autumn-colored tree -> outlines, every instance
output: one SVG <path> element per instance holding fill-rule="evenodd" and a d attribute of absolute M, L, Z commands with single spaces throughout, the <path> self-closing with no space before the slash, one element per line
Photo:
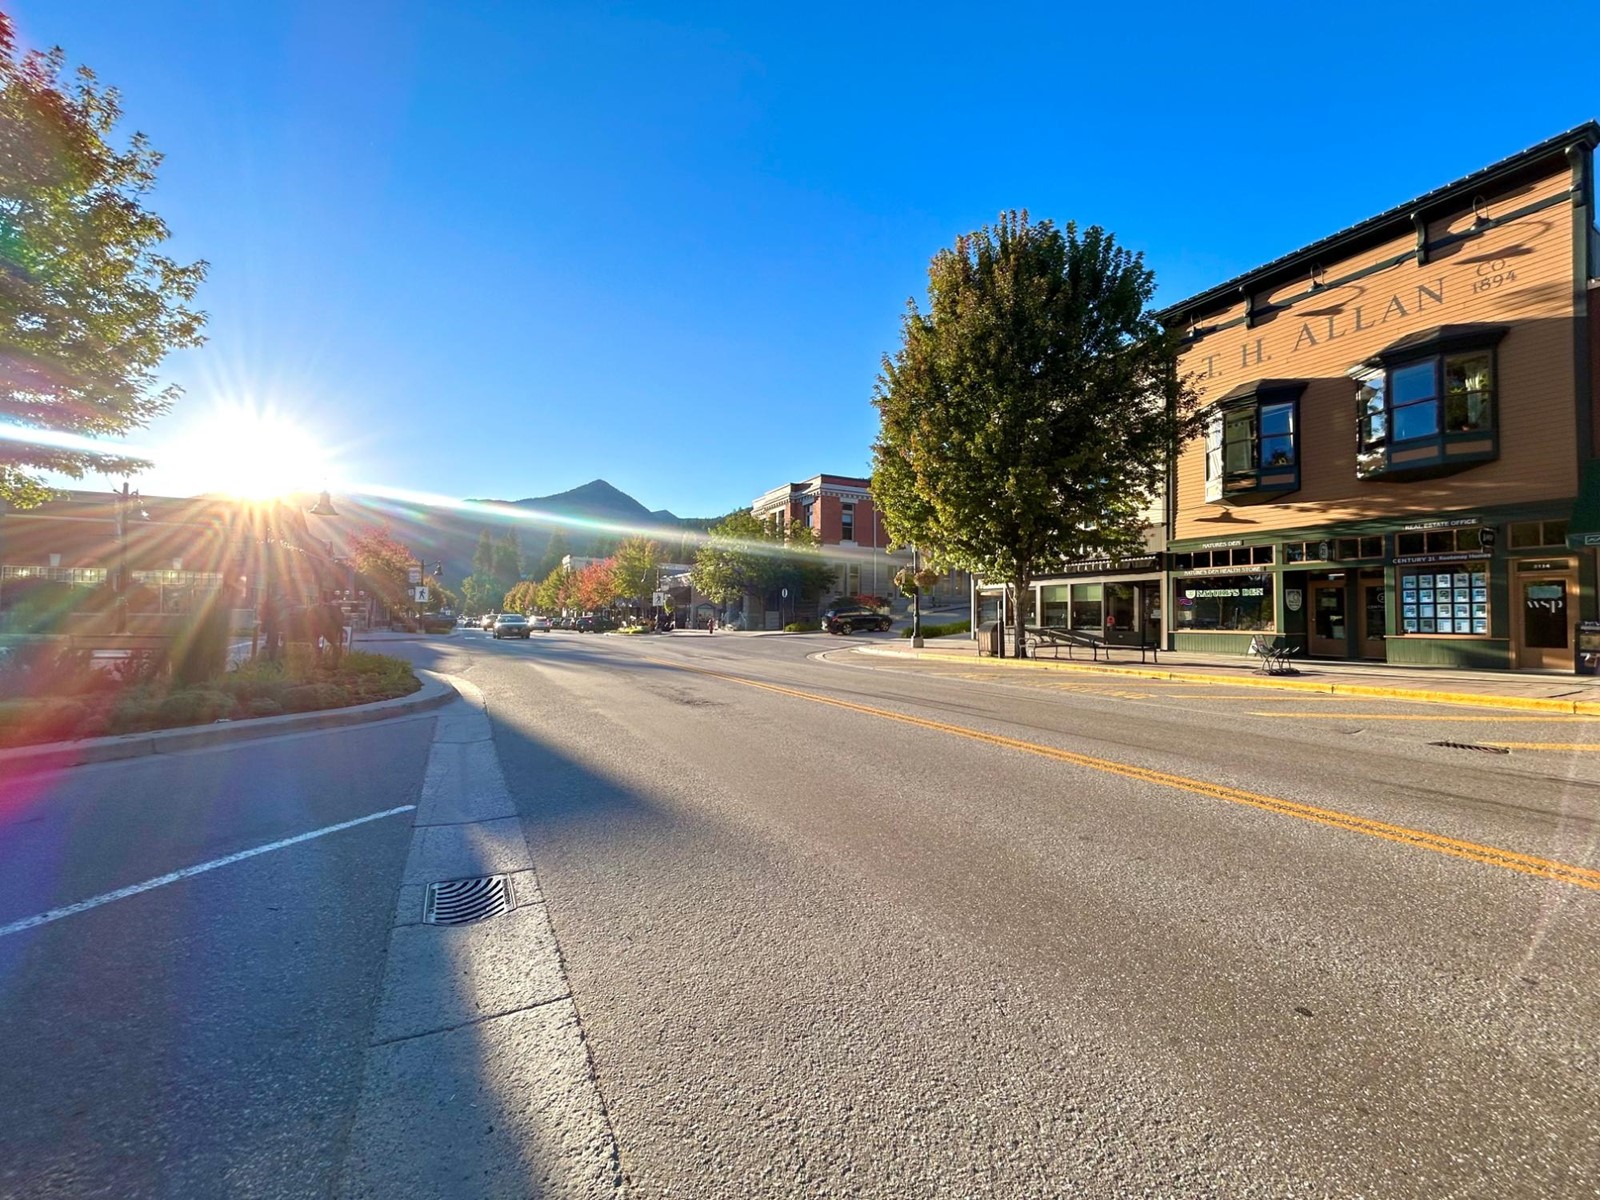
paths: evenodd
<path fill-rule="evenodd" d="M 392 536 L 387 529 L 367 528 L 350 539 L 351 558 L 356 568 L 366 580 L 381 604 L 392 612 L 413 613 L 416 606 L 410 595 L 409 570 L 419 565 L 407 548 Z"/>
<path fill-rule="evenodd" d="M 578 605 L 586 611 L 594 611 L 607 607 L 618 598 L 611 558 L 589 564 L 574 574 L 574 597 Z"/>

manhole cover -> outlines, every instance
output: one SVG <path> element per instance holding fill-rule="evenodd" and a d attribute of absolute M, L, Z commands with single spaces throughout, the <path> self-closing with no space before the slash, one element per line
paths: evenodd
<path fill-rule="evenodd" d="M 1505 755 L 1510 753 L 1509 749 L 1503 747 L 1483 744 L 1462 742 L 1445 740 L 1432 742 L 1428 744 L 1439 747 L 1466 750 Z"/>
<path fill-rule="evenodd" d="M 507 912 L 514 906 L 510 880 L 506 875 L 483 877 L 430 884 L 426 893 L 423 919 L 425 923 L 447 925 L 470 923 Z"/>

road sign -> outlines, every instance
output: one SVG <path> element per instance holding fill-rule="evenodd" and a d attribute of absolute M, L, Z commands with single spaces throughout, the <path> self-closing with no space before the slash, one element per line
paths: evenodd
<path fill-rule="evenodd" d="M 787 599 L 789 595 L 789 589 L 784 587 L 781 591 L 781 596 L 783 599 Z"/>
<path fill-rule="evenodd" d="M 428 600 L 429 590 L 426 586 L 418 586 L 413 588 L 412 600 L 417 603 L 424 603 Z"/>
<path fill-rule="evenodd" d="M 667 593 L 663 591 L 657 591 L 652 594 L 652 605 L 658 607 L 665 605 Z"/>
<path fill-rule="evenodd" d="M 422 570 L 420 565 L 408 568 L 408 583 L 412 585 L 419 585 L 422 581 Z"/>

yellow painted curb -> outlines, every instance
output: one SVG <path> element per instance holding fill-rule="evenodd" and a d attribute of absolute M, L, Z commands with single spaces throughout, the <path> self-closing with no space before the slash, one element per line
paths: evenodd
<path fill-rule="evenodd" d="M 1243 678 L 1192 671 L 1165 671 L 1158 668 L 1105 666 L 1053 660 L 977 658 L 967 653 L 924 649 L 905 651 L 860 646 L 857 652 L 887 657 L 924 658 L 948 661 L 965 660 L 984 666 L 1000 666 L 1019 669 L 1037 669 L 1180 682 L 1224 683 L 1230 686 L 1254 687 L 1332 695 L 1396 699 L 1444 704 L 1578 715 L 1600 715 L 1600 701 L 1497 696 L 1469 693 L 1438 692 L 1421 689 L 1283 679 L 1276 677 Z"/>

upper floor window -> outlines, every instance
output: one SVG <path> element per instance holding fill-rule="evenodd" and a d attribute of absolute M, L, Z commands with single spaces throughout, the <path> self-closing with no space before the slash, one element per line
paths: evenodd
<path fill-rule="evenodd" d="M 841 507 L 841 541 L 855 541 L 855 503 L 843 503 Z"/>
<path fill-rule="evenodd" d="M 1264 380 L 1242 386 L 1220 399 L 1209 417 L 1206 434 L 1206 498 L 1208 502 L 1247 502 L 1299 489 L 1298 399 L 1306 384 L 1299 381 Z"/>
<path fill-rule="evenodd" d="M 1402 338 L 1351 374 L 1357 385 L 1358 450 L 1357 477 L 1426 477 L 1448 473 L 1498 456 L 1494 347 L 1507 331 L 1505 326 L 1459 325 L 1438 327 Z"/>

